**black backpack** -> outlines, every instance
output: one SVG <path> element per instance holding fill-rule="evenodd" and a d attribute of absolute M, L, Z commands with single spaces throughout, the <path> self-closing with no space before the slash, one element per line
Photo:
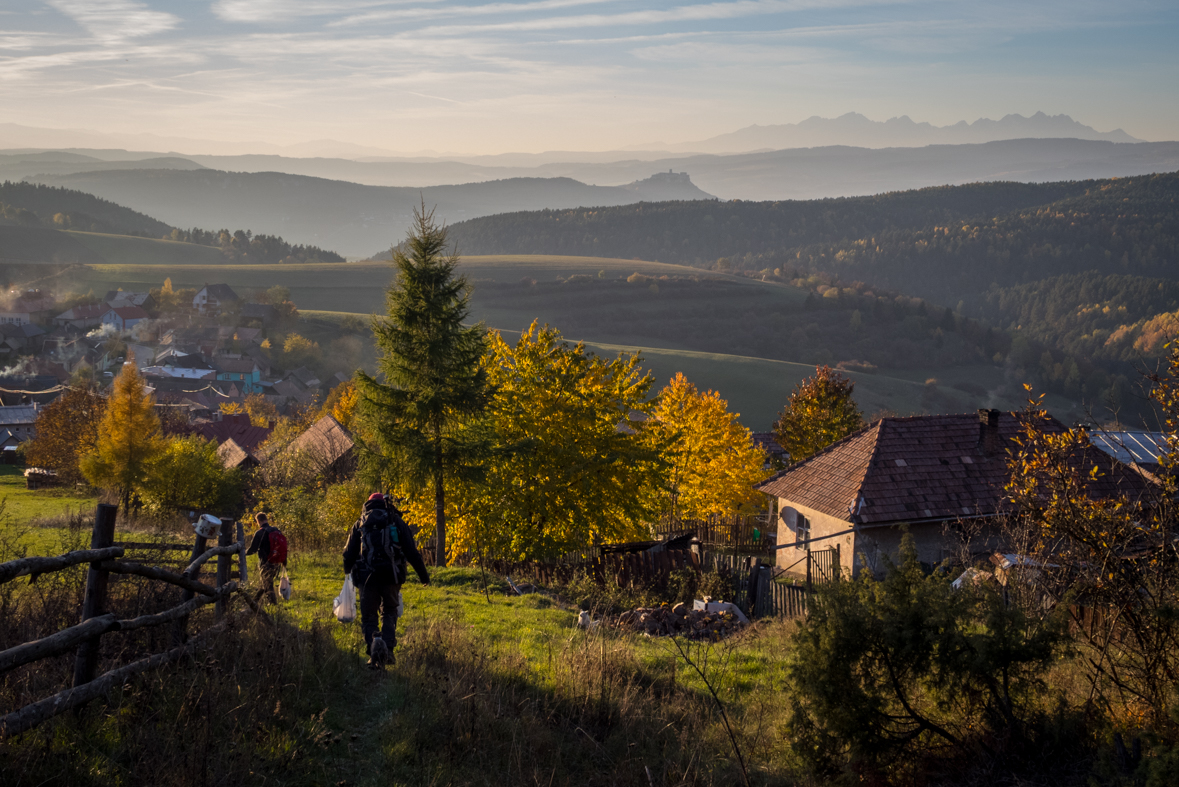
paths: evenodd
<path fill-rule="evenodd" d="M 391 568 L 395 570 L 397 583 L 403 583 L 406 573 L 406 559 L 401 543 L 398 525 L 400 515 L 377 508 L 365 512 L 360 523 L 362 540 L 361 547 L 361 562 L 370 572 Z"/>

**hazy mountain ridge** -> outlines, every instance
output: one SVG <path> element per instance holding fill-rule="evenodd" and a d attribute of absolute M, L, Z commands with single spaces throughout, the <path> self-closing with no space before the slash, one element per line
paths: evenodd
<path fill-rule="evenodd" d="M 377 186 L 421 188 L 519 178 L 570 178 L 591 186 L 621 187 L 647 178 L 655 171 L 688 172 L 698 188 L 723 199 L 770 200 L 854 196 L 935 186 L 994 180 L 1037 182 L 1131 176 L 1179 169 L 1179 142 L 1125 143 L 1063 139 L 1024 139 L 972 145 L 940 145 L 917 148 L 870 149 L 838 146 L 728 155 L 692 155 L 655 159 L 635 158 L 588 162 L 552 162 L 526 166 L 485 166 L 462 161 L 375 161 L 267 156 L 151 158 L 147 153 L 140 164 L 110 164 L 111 168 L 153 168 L 153 161 L 172 169 L 193 169 L 201 166 L 229 172 L 276 172 Z M 52 174 L 65 175 L 107 168 L 89 165 L 76 152 L 0 157 L 0 178 L 33 177 L 50 172 L 50 156 L 58 156 Z M 84 151 L 90 158 L 126 162 L 129 152 Z M 685 193 L 648 199 L 687 198 Z M 531 208 L 558 207 L 554 204 L 533 203 Z"/>
<path fill-rule="evenodd" d="M 410 223 L 413 210 L 424 201 L 428 207 L 436 207 L 438 217 L 449 222 L 497 212 L 539 209 L 550 206 L 622 205 L 644 200 L 665 200 L 678 193 L 680 199 L 713 199 L 686 178 L 647 177 L 624 188 L 592 186 L 567 178 L 519 178 L 417 189 L 368 186 L 349 182 L 278 173 L 235 173 L 209 169 L 190 170 L 111 170 L 38 178 L 39 182 L 81 190 L 151 214 L 175 226 L 224 227 L 249 227 L 257 234 L 279 235 L 291 241 L 334 249 L 351 256 L 366 256 L 400 241 Z"/>
<path fill-rule="evenodd" d="M 835 118 L 813 116 L 796 124 L 754 125 L 699 141 L 673 144 L 655 143 L 647 148 L 677 152 L 722 154 L 838 145 L 873 148 L 900 147 L 917 147 L 940 144 L 975 144 L 1012 139 L 1039 138 L 1062 138 L 1130 143 L 1142 141 L 1119 129 L 1108 132 L 1100 132 L 1063 114 L 1051 116 L 1039 111 L 1029 117 L 1011 113 L 998 120 L 981 118 L 971 123 L 964 121 L 940 127 L 927 122 L 916 122 L 907 116 L 894 117 L 884 121 L 874 121 L 859 113 L 850 112 Z"/>

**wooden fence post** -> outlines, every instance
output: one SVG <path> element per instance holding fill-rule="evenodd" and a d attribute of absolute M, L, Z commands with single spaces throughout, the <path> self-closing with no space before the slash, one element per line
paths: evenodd
<path fill-rule="evenodd" d="M 174 641 L 178 644 L 184 642 L 186 636 L 188 616 L 186 615 L 176 622 L 173 637 Z M 195 537 L 193 551 L 190 559 L 190 563 L 194 561 L 206 551 L 207 547 L 207 539 L 198 533 Z M 182 603 L 186 603 L 192 600 L 195 595 L 193 591 L 185 589 L 182 593 Z M 195 576 L 189 578 L 195 579 L 199 574 L 199 568 Z"/>
<path fill-rule="evenodd" d="M 91 563 L 89 568 L 81 618 L 82 622 L 102 614 L 105 606 L 108 580 L 108 572 L 98 568 L 99 563 Z M 77 687 L 94 679 L 98 661 L 100 637 L 95 637 L 82 643 L 76 653 L 73 686 Z M 91 541 L 91 549 L 112 547 L 114 540 L 117 506 L 106 504 L 98 504 L 96 511 Z"/>
<path fill-rule="evenodd" d="M 239 561 L 239 575 L 238 577 L 239 587 L 244 588 L 248 585 L 248 577 L 245 539 L 244 538 L 244 526 L 242 520 L 236 520 L 236 533 L 237 541 L 241 546 L 238 559 Z"/>
<path fill-rule="evenodd" d="M 216 587 L 219 589 L 229 581 L 230 555 L 222 554 L 217 556 Z M 232 544 L 230 529 L 232 522 L 224 520 L 218 534 L 218 547 L 225 547 Z M 220 620 L 225 614 L 227 603 L 225 597 L 219 597 L 215 603 L 215 619 Z"/>

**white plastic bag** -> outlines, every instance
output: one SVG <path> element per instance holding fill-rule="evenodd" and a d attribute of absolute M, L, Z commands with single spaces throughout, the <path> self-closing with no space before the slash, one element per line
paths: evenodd
<path fill-rule="evenodd" d="M 291 584 L 287 575 L 285 568 L 284 568 L 279 586 L 279 593 L 284 600 L 290 600 L 291 596 Z"/>
<path fill-rule="evenodd" d="M 345 580 L 340 593 L 333 601 L 333 611 L 338 621 L 342 623 L 350 623 L 356 618 L 356 595 L 354 585 L 349 574 Z"/>

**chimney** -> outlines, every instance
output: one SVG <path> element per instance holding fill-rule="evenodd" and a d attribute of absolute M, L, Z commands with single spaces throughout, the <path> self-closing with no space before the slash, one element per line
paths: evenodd
<path fill-rule="evenodd" d="M 979 439 L 978 444 L 984 455 L 991 456 L 1001 453 L 1001 442 L 999 434 L 999 423 L 1000 409 L 979 409 Z"/>

